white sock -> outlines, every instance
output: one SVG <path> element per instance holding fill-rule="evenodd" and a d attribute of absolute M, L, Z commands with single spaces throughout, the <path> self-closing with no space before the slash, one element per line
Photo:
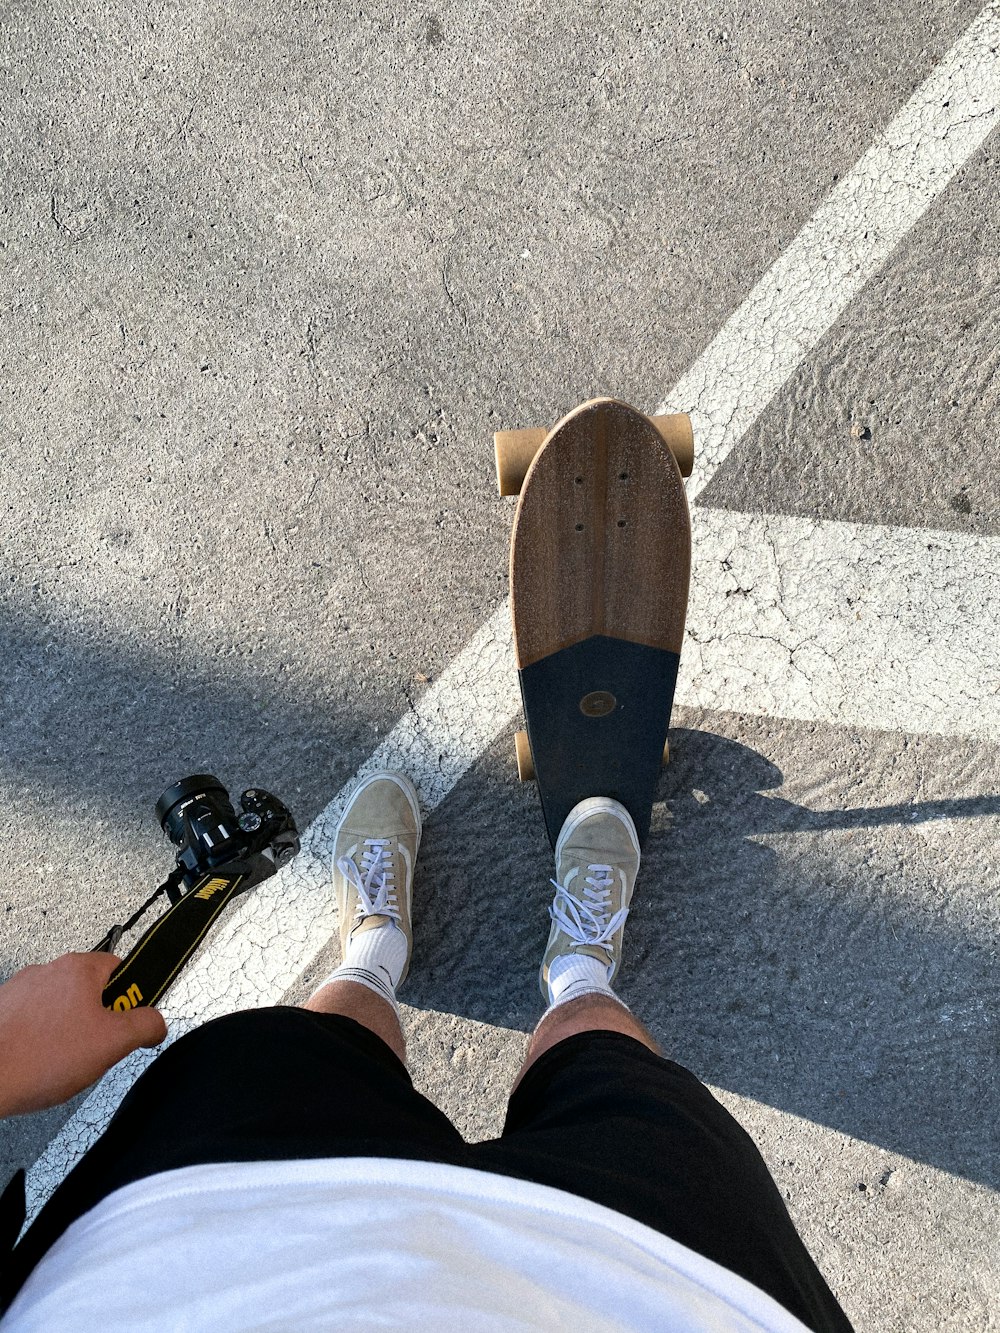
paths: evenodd
<path fill-rule="evenodd" d="M 589 994 L 604 994 L 622 1004 L 609 985 L 610 966 L 599 959 L 587 954 L 567 953 L 556 957 L 550 965 L 548 974 L 549 1010 L 559 1005 Z"/>
<path fill-rule="evenodd" d="M 349 939 L 347 953 L 341 966 L 334 970 L 316 989 L 315 993 L 333 981 L 352 981 L 366 986 L 391 1004 L 398 1017 L 398 1008 L 395 991 L 405 966 L 408 952 L 407 940 L 402 930 L 390 921 L 376 927 L 356 931 Z"/>

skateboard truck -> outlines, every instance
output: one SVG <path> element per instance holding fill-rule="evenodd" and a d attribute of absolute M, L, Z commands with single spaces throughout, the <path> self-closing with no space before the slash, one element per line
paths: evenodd
<path fill-rule="evenodd" d="M 529 468 L 550 432 L 544 428 L 526 428 L 496 432 L 494 436 L 495 460 L 499 493 L 502 498 L 519 495 Z M 693 471 L 694 451 L 693 433 L 690 417 L 685 413 L 653 416 L 649 418 L 676 460 L 682 477 L 689 477 Z"/>

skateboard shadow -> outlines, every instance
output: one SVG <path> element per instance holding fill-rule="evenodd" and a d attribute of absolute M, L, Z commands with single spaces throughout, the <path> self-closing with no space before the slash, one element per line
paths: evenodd
<path fill-rule="evenodd" d="M 674 1058 L 714 1085 L 970 1179 L 1000 1187 L 1000 1167 L 991 1146 L 1000 1106 L 996 1083 L 995 944 L 982 908 L 980 886 L 951 865 L 946 899 L 936 842 L 913 855 L 912 827 L 1000 815 L 1000 794 L 818 810 L 771 793 L 784 781 L 779 768 L 745 745 L 707 731 L 672 730 L 672 762 L 663 776 L 626 937 L 619 993 Z M 510 736 L 503 736 L 426 826 L 415 912 L 415 962 L 405 1002 L 527 1032 L 542 1010 L 535 978 L 546 934 L 552 860 L 534 790 L 510 782 Z M 933 834 L 948 843 L 946 824 Z"/>
<path fill-rule="evenodd" d="M 671 763 L 661 779 L 657 796 L 659 802 L 670 801 L 675 787 L 685 788 L 701 812 L 690 812 L 697 817 L 712 818 L 705 809 L 713 800 L 717 806 L 724 803 L 729 813 L 739 808 L 743 836 L 877 827 L 1000 814 L 1000 794 L 971 797 L 895 803 L 816 811 L 778 796 L 764 794 L 782 785 L 785 777 L 776 765 L 743 744 L 711 733 L 678 728 L 671 730 Z M 702 789 L 708 783 L 712 795 Z"/>

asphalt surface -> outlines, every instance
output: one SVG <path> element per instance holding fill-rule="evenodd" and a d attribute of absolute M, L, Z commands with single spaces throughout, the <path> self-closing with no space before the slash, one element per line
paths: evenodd
<path fill-rule="evenodd" d="M 184 773 L 214 771 L 232 787 L 269 786 L 307 826 L 504 600 L 511 502 L 496 498 L 490 435 L 501 427 L 546 424 L 598 392 L 653 409 L 980 11 L 971 3 L 716 5 L 437 5 L 433 11 L 262 4 L 130 6 L 9 6 L 0 27 L 3 192 L 0 216 L 0 634 L 2 642 L 0 957 L 3 973 L 93 944 L 163 879 L 172 857 L 152 815 L 159 792 Z M 628 932 L 621 993 L 675 1057 L 711 1085 L 757 1139 L 810 1249 L 859 1328 L 922 1330 L 996 1328 L 998 1201 L 997 857 L 1000 739 L 850 727 L 681 707 Z M 996 416 L 1000 403 L 998 141 L 995 133 L 968 162 L 777 395 L 701 495 L 694 509 L 815 518 L 994 537 L 1000 530 Z M 471 1139 L 496 1132 L 537 1006 L 550 854 L 534 792 L 516 784 L 509 727 L 428 818 L 417 877 L 414 968 L 401 995 L 415 1078 Z M 0 1126 L 2 1170 L 33 1162 L 80 1100 Z M 338 958 L 334 948 L 304 968 L 286 1001 L 301 1000 Z"/>

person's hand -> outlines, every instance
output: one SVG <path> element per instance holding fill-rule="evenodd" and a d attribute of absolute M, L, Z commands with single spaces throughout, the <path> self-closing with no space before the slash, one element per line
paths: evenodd
<path fill-rule="evenodd" d="M 49 963 L 25 967 L 0 986 L 0 1115 L 20 1114 L 60 1104 L 97 1080 L 103 1073 L 136 1048 L 157 1046 L 166 1036 L 166 1024 L 159 1011 L 145 1006 L 118 1013 L 102 1006 L 102 992 L 121 959 L 110 953 L 68 953 Z"/>

